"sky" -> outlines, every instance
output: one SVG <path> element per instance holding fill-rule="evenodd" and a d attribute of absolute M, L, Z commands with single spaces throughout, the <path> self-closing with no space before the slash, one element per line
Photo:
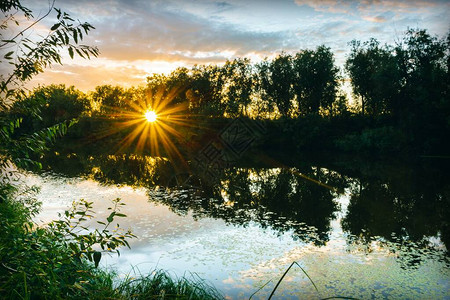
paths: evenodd
<path fill-rule="evenodd" d="M 95 86 L 103 84 L 121 85 L 126 87 L 144 84 L 147 76 L 153 73 L 167 73 L 181 66 L 191 67 L 196 64 L 219 64 L 236 57 L 247 57 L 256 63 L 266 57 L 273 57 L 282 52 L 294 53 L 304 49 L 313 49 L 320 45 L 329 46 L 335 55 L 336 64 L 341 67 L 350 51 L 349 42 L 354 39 L 365 41 L 372 37 L 384 43 L 392 44 L 400 39 L 408 27 L 426 29 L 433 35 L 445 36 L 450 29 L 450 0 L 421 1 L 415 0 L 396 1 L 392 0 L 368 0 L 362 1 L 340 0 L 325 0 L 321 1 L 307 0 L 182 0 L 99 0 L 95 1 L 79 0 L 56 0 L 55 6 L 67 12 L 77 19 L 91 23 L 95 28 L 83 42 L 88 45 L 97 46 L 100 51 L 99 57 L 88 60 L 76 59 L 72 60 L 64 53 L 63 66 L 55 66 L 34 78 L 28 85 L 59 83 L 72 85 L 84 91 L 93 90 Z M 50 4 L 45 0 L 22 0 L 22 4 L 32 9 L 35 16 L 43 15 Z M 35 27 L 33 34 L 44 34 L 55 22 L 56 14 L 52 14 Z"/>

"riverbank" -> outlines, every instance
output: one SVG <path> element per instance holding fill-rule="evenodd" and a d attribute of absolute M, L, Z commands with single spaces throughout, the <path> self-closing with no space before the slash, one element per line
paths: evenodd
<path fill-rule="evenodd" d="M 156 299 L 224 299 L 220 292 L 200 278 L 194 276 L 177 278 L 162 270 L 155 270 L 147 274 L 135 274 L 131 276 L 124 276 L 111 271 L 96 267 L 99 261 L 89 261 L 88 257 L 78 255 L 80 250 L 76 248 L 76 244 L 66 242 L 75 240 L 83 234 L 78 231 L 66 231 L 60 226 L 38 226 L 32 221 L 32 217 L 38 213 L 41 203 L 35 198 L 37 189 L 3 183 L 0 187 L 0 218 L 4 221 L 0 222 L 0 230 L 2 234 L 0 238 L 0 261 L 0 294 L 2 298 L 9 299 Z M 77 211 L 73 217 L 80 219 L 85 216 Z M 66 211 L 63 215 L 71 215 L 73 211 Z M 106 239 L 101 234 L 97 239 Z"/>

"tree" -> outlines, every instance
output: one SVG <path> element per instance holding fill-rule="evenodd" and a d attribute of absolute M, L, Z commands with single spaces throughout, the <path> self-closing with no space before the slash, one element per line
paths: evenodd
<path fill-rule="evenodd" d="M 350 76 L 354 94 L 361 97 L 362 111 L 363 116 L 367 112 L 369 115 L 376 116 L 380 114 L 389 112 L 397 109 L 395 103 L 399 92 L 400 84 L 399 72 L 396 63 L 396 59 L 391 48 L 387 46 L 381 47 L 376 39 L 372 39 L 362 44 L 358 41 L 351 41 L 351 53 L 346 62 L 345 68 Z"/>
<path fill-rule="evenodd" d="M 17 111 L 23 115 L 21 116 L 25 119 L 22 127 L 26 126 L 31 122 L 33 122 L 33 126 L 29 127 L 30 131 L 37 130 L 70 120 L 79 118 L 82 114 L 90 111 L 90 103 L 86 96 L 73 86 L 67 88 L 65 85 L 56 85 L 45 86 L 36 88 L 25 98 L 13 103 L 12 111 Z M 38 111 L 40 115 L 40 118 L 33 117 L 33 111 Z"/>
<path fill-rule="evenodd" d="M 124 89 L 118 86 L 105 85 L 95 87 L 95 91 L 91 94 L 91 98 L 93 102 L 93 105 L 99 108 L 100 113 L 104 114 L 108 114 L 118 110 L 118 108 L 122 108 L 126 105 L 125 98 L 125 94 Z"/>
<path fill-rule="evenodd" d="M 431 36 L 426 30 L 409 29 L 402 40 L 395 47 L 397 63 L 400 74 L 401 87 L 398 99 L 397 108 L 400 123 L 407 131 L 409 136 L 413 136 L 414 142 L 421 143 L 425 139 L 432 144 L 424 146 L 429 147 L 433 144 L 437 149 L 442 148 L 442 141 L 445 141 L 450 128 L 447 120 L 450 113 L 449 79 L 449 37 L 440 40 L 436 37 Z"/>
<path fill-rule="evenodd" d="M 251 102 L 251 97 L 254 86 L 254 80 L 252 70 L 252 66 L 249 59 L 245 59 L 238 58 L 231 61 L 227 61 L 223 67 L 226 78 L 224 97 L 226 98 L 226 112 L 228 116 L 235 117 L 247 114 L 247 109 Z"/>
<path fill-rule="evenodd" d="M 266 60 L 261 63 L 257 66 L 259 74 L 259 83 L 262 95 L 265 99 L 263 101 L 269 102 L 268 107 L 270 112 L 272 109 L 274 104 L 275 104 L 281 116 L 287 117 L 291 116 L 291 112 L 293 95 L 292 82 L 293 82 L 292 57 L 284 53 L 282 53 L 270 62 Z"/>
<path fill-rule="evenodd" d="M 0 108 L 5 109 L 10 103 L 14 101 L 14 97 L 23 92 L 22 88 L 24 83 L 39 73 L 43 72 L 44 68 L 52 66 L 55 63 L 62 64 L 60 50 L 67 49 L 71 59 L 76 54 L 83 58 L 90 58 L 91 55 L 97 56 L 99 52 L 97 48 L 79 44 L 83 38 L 94 27 L 88 23 L 81 23 L 75 24 L 73 18 L 68 14 L 54 7 L 54 0 L 51 4 L 46 14 L 38 19 L 34 19 L 31 11 L 27 8 L 21 5 L 19 0 L 12 1 L 3 1 L 0 7 L 1 12 L 4 14 L 4 20 L 0 28 L 0 39 L 1 37 L 0 48 L 1 52 L 9 51 L 1 57 L 1 64 L 6 62 L 12 66 L 12 70 L 5 76 L 0 73 Z M 25 37 L 26 33 L 43 19 L 49 15 L 54 10 L 57 14 L 57 21 L 49 30 L 48 35 L 39 40 L 29 37 Z M 24 16 L 31 24 L 27 26 L 21 26 L 21 24 L 14 16 L 20 12 L 22 12 Z M 17 24 L 18 33 L 10 37 L 6 37 L 4 32 L 8 29 L 15 29 L 11 23 Z"/>
<path fill-rule="evenodd" d="M 191 86 L 192 78 L 188 69 L 184 67 L 179 67 L 168 75 L 156 74 L 147 77 L 147 83 L 146 90 L 148 98 L 148 106 L 154 109 L 163 109 L 167 110 L 169 107 L 173 107 L 177 105 L 187 107 L 189 102 L 186 96 L 186 92 Z"/>
<path fill-rule="evenodd" d="M 179 67 L 169 74 L 166 84 L 167 85 L 169 101 L 173 104 L 187 104 L 188 101 L 186 97 L 186 90 L 190 87 L 192 78 L 188 69 L 184 67 Z"/>
<path fill-rule="evenodd" d="M 295 79 L 293 82 L 293 88 L 295 92 L 297 103 L 300 113 L 307 114 L 313 113 L 318 114 L 321 109 L 330 111 L 333 103 L 336 99 L 339 81 L 338 69 L 334 64 L 334 60 L 333 55 L 329 48 L 322 45 L 315 50 L 305 50 L 296 54 L 293 60 L 293 67 Z"/>
<path fill-rule="evenodd" d="M 186 95 L 189 101 L 189 109 L 195 114 L 201 113 L 207 116 L 211 116 L 218 117 L 223 116 L 224 110 L 224 104 L 222 101 L 222 92 L 224 84 L 224 76 L 222 67 L 209 65 L 210 66 L 195 66 L 192 68 L 191 83 Z"/>

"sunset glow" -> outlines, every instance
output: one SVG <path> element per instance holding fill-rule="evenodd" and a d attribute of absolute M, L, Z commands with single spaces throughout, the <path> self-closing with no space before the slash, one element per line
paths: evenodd
<path fill-rule="evenodd" d="M 101 54 L 99 58 L 87 61 L 70 59 L 68 54 L 64 54 L 63 66 L 56 65 L 28 83 L 29 87 L 50 83 L 63 83 L 70 86 L 76 83 L 78 89 L 88 91 L 103 83 L 129 87 L 145 84 L 145 78 L 153 73 L 169 73 L 179 67 L 189 67 L 205 64 L 223 64 L 228 59 L 247 56 L 255 62 L 282 52 L 294 53 L 301 49 L 313 49 L 322 44 L 329 47 L 336 56 L 337 65 L 342 66 L 350 48 L 347 44 L 353 39 L 365 41 L 369 36 L 378 39 L 382 44 L 391 43 L 408 28 L 427 28 L 432 35 L 446 35 L 448 27 L 449 2 L 436 0 L 424 1 L 413 0 L 407 1 L 388 0 L 384 1 L 340 1 L 336 0 L 322 1 L 300 0 L 274 1 L 239 1 L 235 0 L 219 1 L 182 1 L 178 0 L 156 1 L 137 1 L 113 0 L 104 5 L 105 1 L 57 1 L 57 6 L 74 14 L 83 16 L 83 20 L 95 25 L 94 37 L 86 43 L 100 48 Z M 37 12 L 42 8 L 42 1 L 29 1 Z M 54 22 L 50 20 L 39 33 L 45 35 Z"/>

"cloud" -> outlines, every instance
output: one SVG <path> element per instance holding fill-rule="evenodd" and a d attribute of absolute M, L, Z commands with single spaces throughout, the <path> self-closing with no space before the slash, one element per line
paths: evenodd
<path fill-rule="evenodd" d="M 39 85 L 46 85 L 51 83 L 60 84 L 64 84 L 68 86 L 74 85 L 78 89 L 85 91 L 91 90 L 98 85 L 108 84 L 126 86 L 140 85 L 145 83 L 145 79 L 148 74 L 148 72 L 139 69 L 134 66 L 117 66 L 113 67 L 97 66 L 63 65 L 65 66 L 56 66 L 51 69 L 49 69 L 35 77 L 25 85 L 29 88 Z"/>
<path fill-rule="evenodd" d="M 343 0 L 325 0 L 321 1 L 307 0 L 295 0 L 296 5 L 306 5 L 311 7 L 315 10 L 320 12 L 339 13 L 349 13 L 351 10 L 352 5 L 355 4 L 355 1 Z"/>
<path fill-rule="evenodd" d="M 268 53 L 290 46 L 295 47 L 290 41 L 291 36 L 289 32 L 276 31 L 272 32 L 265 32 L 246 30 L 232 24 L 217 22 L 212 22 L 207 18 L 182 11 L 168 10 L 163 7 L 154 7 L 150 6 L 145 10 L 140 10 L 138 5 L 135 9 L 125 10 L 119 15 L 108 13 L 101 13 L 104 17 L 96 23 L 92 21 L 96 29 L 87 41 L 95 44 L 100 48 L 102 57 L 119 60 L 160 59 L 164 56 L 169 60 L 178 59 L 182 60 L 204 62 L 204 58 L 195 56 L 195 52 L 210 53 L 212 61 L 225 51 L 232 52 L 237 56 L 243 56 L 247 53 L 253 51 Z M 227 8 L 231 5 L 219 2 L 218 6 Z M 104 9 L 115 11 L 114 7 Z"/>
<path fill-rule="evenodd" d="M 177 66 L 191 66 L 195 64 L 218 64 L 235 57 L 270 57 L 282 51 L 292 53 L 307 48 L 315 48 L 323 43 L 336 53 L 336 60 L 340 65 L 344 60 L 348 42 L 354 39 L 366 40 L 372 36 L 383 42 L 390 42 L 408 27 L 430 28 L 440 35 L 448 30 L 448 21 L 442 16 L 448 16 L 449 1 L 423 1 L 365 0 L 361 1 L 341 0 L 282 0 L 278 1 L 244 0 L 199 0 L 193 1 L 169 0 L 97 0 L 64 0 L 55 3 L 76 18 L 89 22 L 96 27 L 82 43 L 97 46 L 101 53 L 100 58 L 83 63 L 66 59 L 64 67 L 57 67 L 39 76 L 34 82 L 61 82 L 86 87 L 106 83 L 141 83 L 148 73 L 174 70 Z M 48 27 L 53 24 L 54 20 L 49 19 L 44 23 Z M 39 1 L 31 1 L 38 12 Z"/>
<path fill-rule="evenodd" d="M 394 11 L 400 13 L 417 12 L 417 11 L 434 7 L 440 7 L 449 10 L 450 4 L 448 0 L 434 0 L 430 1 L 418 0 L 354 0 L 324 0 L 320 1 L 310 0 L 295 0 L 296 5 L 306 5 L 311 7 L 317 11 L 333 13 L 361 13 Z"/>
<path fill-rule="evenodd" d="M 362 20 L 363 19 L 370 22 L 379 23 L 383 23 L 387 21 L 388 19 L 386 17 L 379 15 L 377 16 L 362 16 Z"/>

